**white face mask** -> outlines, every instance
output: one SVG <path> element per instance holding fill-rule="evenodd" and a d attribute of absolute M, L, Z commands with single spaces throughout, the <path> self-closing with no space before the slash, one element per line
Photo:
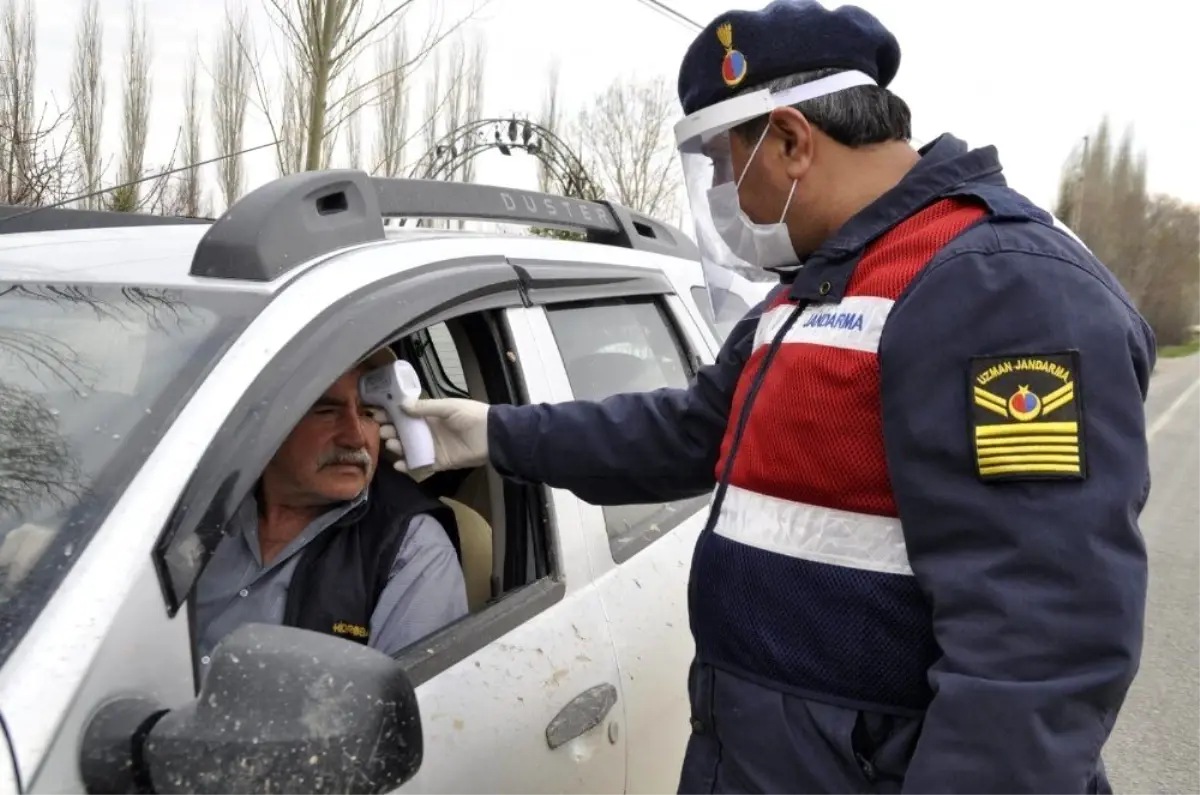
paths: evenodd
<path fill-rule="evenodd" d="M 794 180 L 779 221 L 772 224 L 758 224 L 749 219 L 740 206 L 738 189 L 768 130 L 764 129 L 737 181 L 730 180 L 707 191 L 707 198 L 714 228 L 735 256 L 752 266 L 765 269 L 797 264 L 799 258 L 792 244 L 787 225 L 783 222 L 795 192 L 796 184 Z"/>

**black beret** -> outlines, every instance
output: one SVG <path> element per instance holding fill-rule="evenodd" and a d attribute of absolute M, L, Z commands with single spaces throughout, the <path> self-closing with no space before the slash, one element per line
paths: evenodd
<path fill-rule="evenodd" d="M 887 87 L 899 68 L 900 48 L 896 38 L 875 17 L 863 9 L 848 5 L 829 10 L 813 0 L 775 0 L 759 11 L 733 10 L 716 18 L 697 36 L 682 60 L 678 83 L 679 98 L 685 115 L 724 100 L 745 89 L 791 74 L 827 68 L 858 70 L 872 77 L 880 86 Z"/>

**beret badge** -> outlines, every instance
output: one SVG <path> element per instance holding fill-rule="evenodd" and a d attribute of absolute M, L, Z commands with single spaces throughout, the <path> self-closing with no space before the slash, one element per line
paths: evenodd
<path fill-rule="evenodd" d="M 716 34 L 725 51 L 721 69 L 723 79 L 726 85 L 732 87 L 736 86 L 744 80 L 748 71 L 746 59 L 742 53 L 733 48 L 733 39 L 732 24 L 724 23 L 716 28 Z"/>

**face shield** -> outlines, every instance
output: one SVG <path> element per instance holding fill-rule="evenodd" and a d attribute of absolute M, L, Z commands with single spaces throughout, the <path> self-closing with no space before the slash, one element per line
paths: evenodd
<path fill-rule="evenodd" d="M 756 225 L 745 216 L 737 202 L 737 189 L 743 174 L 734 174 L 730 150 L 730 130 L 743 123 L 768 114 L 774 110 L 856 86 L 876 84 L 874 80 L 862 72 L 847 71 L 776 92 L 764 88 L 720 102 L 695 112 L 676 124 L 675 133 L 689 205 L 714 315 L 718 323 L 735 320 L 722 311 L 737 282 L 765 267 L 778 267 L 781 261 L 795 260 L 786 231 L 778 224 Z"/>

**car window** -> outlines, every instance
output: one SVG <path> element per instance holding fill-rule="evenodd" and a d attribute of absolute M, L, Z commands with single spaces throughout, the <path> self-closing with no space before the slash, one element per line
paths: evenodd
<path fill-rule="evenodd" d="M 613 394 L 667 387 L 686 387 L 690 378 L 687 360 L 661 307 L 653 300 L 625 301 L 553 306 L 547 310 L 552 329 L 567 368 L 573 391 L 578 399 L 599 400 Z"/>
<path fill-rule="evenodd" d="M 11 651 L 120 495 L 192 389 L 250 314 L 247 301 L 173 290 L 0 283 L 0 661 Z"/>
<path fill-rule="evenodd" d="M 648 391 L 664 387 L 687 388 L 692 374 L 688 359 L 664 307 L 652 300 L 620 300 L 548 307 L 547 315 L 565 364 L 574 395 L 583 400 L 599 400 L 618 393 Z M 645 544 L 647 536 L 656 537 L 673 524 L 682 504 L 664 503 L 644 505 L 608 506 L 603 507 L 611 552 L 618 563 Z"/>

